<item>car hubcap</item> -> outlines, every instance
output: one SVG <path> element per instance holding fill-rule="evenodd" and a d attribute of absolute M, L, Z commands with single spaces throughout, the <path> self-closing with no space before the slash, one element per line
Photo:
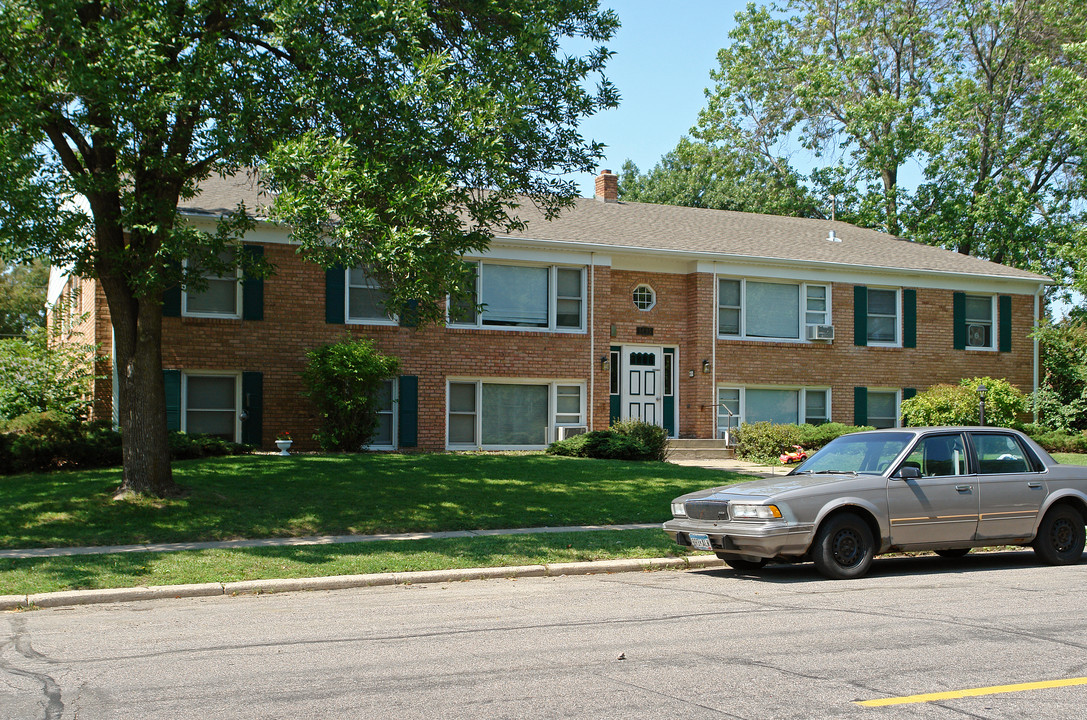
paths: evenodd
<path fill-rule="evenodd" d="M 1058 552 L 1065 552 L 1072 548 L 1074 535 L 1072 524 L 1067 520 L 1063 519 L 1056 522 L 1053 527 L 1050 535 L 1053 548 Z"/>
<path fill-rule="evenodd" d="M 833 555 L 836 562 L 843 567 L 849 567 L 857 564 L 864 555 L 864 545 L 858 533 L 851 529 L 844 529 L 835 535 L 833 541 Z"/>

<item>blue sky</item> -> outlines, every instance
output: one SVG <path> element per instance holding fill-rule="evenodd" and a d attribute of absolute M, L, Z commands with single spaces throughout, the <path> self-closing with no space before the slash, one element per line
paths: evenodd
<path fill-rule="evenodd" d="M 582 136 L 607 144 L 606 159 L 600 166 L 618 172 L 626 159 L 632 159 L 643 173 L 656 164 L 696 122 L 699 110 L 705 105 L 704 90 L 710 85 L 709 72 L 717 66 L 716 56 L 719 49 L 727 44 L 734 15 L 746 6 L 744 0 L 676 0 L 666 3 L 655 0 L 602 0 L 601 5 L 617 11 L 622 25 L 608 47 L 615 52 L 608 65 L 606 74 L 617 87 L 621 96 L 620 107 L 589 118 L 581 124 Z M 583 196 L 592 198 L 594 174 L 576 175 Z"/>

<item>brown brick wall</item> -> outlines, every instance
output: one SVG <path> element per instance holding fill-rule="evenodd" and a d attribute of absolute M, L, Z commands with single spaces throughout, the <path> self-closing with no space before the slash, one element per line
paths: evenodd
<path fill-rule="evenodd" d="M 917 348 L 854 347 L 853 342 L 853 285 L 833 284 L 832 307 L 836 338 L 832 343 L 790 343 L 714 340 L 713 276 L 708 273 L 676 274 L 626 271 L 597 266 L 588 285 L 595 279 L 596 312 L 592 335 L 433 327 L 417 329 L 385 326 L 334 325 L 325 323 L 324 269 L 301 261 L 291 245 L 267 245 L 265 257 L 277 267 L 277 273 L 265 282 L 263 321 L 164 317 L 163 366 L 187 370 L 261 371 L 264 379 L 263 445 L 270 447 L 277 431 L 289 430 L 302 448 L 313 446 L 307 439 L 317 427 L 312 409 L 303 397 L 300 376 L 307 349 L 346 337 L 372 337 L 381 351 L 401 358 L 403 374 L 419 377 L 419 448 L 437 451 L 445 447 L 445 392 L 448 377 L 569 379 L 584 382 L 595 428 L 607 427 L 609 409 L 609 375 L 600 362 L 612 345 L 634 344 L 675 347 L 680 437 L 712 437 L 715 431 L 714 387 L 718 385 L 830 386 L 833 420 L 853 422 L 853 386 L 924 389 L 932 384 L 977 375 L 1004 377 L 1027 392 L 1032 388 L 1032 295 L 1013 295 L 1013 344 L 1011 353 L 952 350 L 952 291 L 918 290 Z M 632 303 L 632 290 L 644 282 L 656 292 L 656 306 L 640 312 Z M 716 356 L 716 375 L 702 373 L 702 361 Z M 653 327 L 653 336 L 637 335 L 638 327 Z"/>

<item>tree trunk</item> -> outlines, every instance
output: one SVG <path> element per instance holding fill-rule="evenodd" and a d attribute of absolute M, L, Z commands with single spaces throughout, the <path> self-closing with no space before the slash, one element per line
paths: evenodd
<path fill-rule="evenodd" d="M 137 298 L 121 283 L 104 283 L 113 323 L 118 383 L 119 418 L 123 442 L 123 482 L 118 491 L 118 497 L 132 493 L 164 497 L 178 494 L 178 488 L 173 480 L 169 451 L 165 396 L 162 372 L 161 339 L 162 310 L 160 293 L 149 297 Z"/>

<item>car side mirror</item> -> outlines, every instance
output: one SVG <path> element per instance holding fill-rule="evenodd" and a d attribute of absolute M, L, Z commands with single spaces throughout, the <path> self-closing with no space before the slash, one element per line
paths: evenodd
<path fill-rule="evenodd" d="M 892 477 L 895 479 L 907 480 L 912 479 L 918 479 L 922 477 L 920 469 L 910 465 L 903 465 Z"/>

